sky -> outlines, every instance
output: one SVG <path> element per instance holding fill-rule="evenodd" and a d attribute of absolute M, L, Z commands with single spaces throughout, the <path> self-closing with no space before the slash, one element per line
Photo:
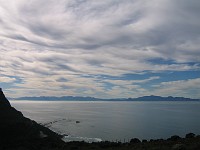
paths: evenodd
<path fill-rule="evenodd" d="M 193 98 L 200 98 L 200 4 L 200 0 L 88 0 L 0 0 L 0 85 L 8 97 L 37 96 L 88 96 L 102 98 L 119 98 L 138 97 L 146 95 L 171 96 L 177 96 Z"/>

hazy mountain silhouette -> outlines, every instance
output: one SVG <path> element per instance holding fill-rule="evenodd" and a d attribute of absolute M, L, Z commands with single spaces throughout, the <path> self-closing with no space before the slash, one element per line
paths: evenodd
<path fill-rule="evenodd" d="M 194 99 L 182 97 L 173 97 L 171 96 L 165 97 L 150 95 L 152 96 L 146 96 L 135 98 L 122 98 L 104 99 L 92 97 L 88 97 L 72 96 L 61 96 L 63 97 L 48 96 L 30 97 L 26 97 L 12 98 L 10 99 L 19 100 L 25 100 L 42 101 L 200 101 L 199 99 Z"/>

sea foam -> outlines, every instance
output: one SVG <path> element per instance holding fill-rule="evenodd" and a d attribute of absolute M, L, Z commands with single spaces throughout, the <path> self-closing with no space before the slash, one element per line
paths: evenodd
<path fill-rule="evenodd" d="M 63 141 L 67 142 L 76 141 L 83 141 L 89 143 L 96 142 L 100 142 L 103 140 L 99 138 L 96 138 L 82 137 L 69 135 L 68 136 L 64 136 L 63 139 Z"/>

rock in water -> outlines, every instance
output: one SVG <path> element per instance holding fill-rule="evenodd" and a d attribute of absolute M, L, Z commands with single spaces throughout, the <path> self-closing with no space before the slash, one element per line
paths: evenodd
<path fill-rule="evenodd" d="M 0 149 L 16 149 L 20 148 L 29 149 L 52 149 L 52 145 L 54 148 L 63 145 L 63 141 L 61 140 L 61 136 L 47 128 L 39 124 L 34 121 L 24 117 L 22 113 L 11 106 L 9 102 L 5 96 L 1 88 L 0 89 Z M 41 133 L 46 136 L 41 137 Z"/>

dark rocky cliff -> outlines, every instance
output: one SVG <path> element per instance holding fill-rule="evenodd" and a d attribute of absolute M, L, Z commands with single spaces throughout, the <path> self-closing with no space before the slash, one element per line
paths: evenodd
<path fill-rule="evenodd" d="M 3 107 L 7 108 L 11 107 L 11 106 L 9 102 L 6 98 L 1 88 L 0 89 L 0 107 L 2 107 L 3 109 Z"/>
<path fill-rule="evenodd" d="M 22 113 L 18 111 L 10 105 L 9 101 L 6 98 L 1 88 L 0 90 L 0 149 L 50 149 L 53 147 L 58 147 L 63 144 L 63 141 L 61 140 L 61 136 L 47 128 L 42 126 L 34 121 L 24 117 Z"/>

